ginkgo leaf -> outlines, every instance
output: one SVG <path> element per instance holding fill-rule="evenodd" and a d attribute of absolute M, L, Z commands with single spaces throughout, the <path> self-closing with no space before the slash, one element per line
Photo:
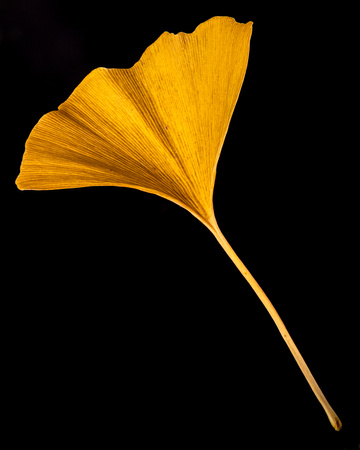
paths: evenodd
<path fill-rule="evenodd" d="M 176 35 L 165 33 L 145 51 L 140 60 L 131 69 L 96 69 L 85 78 L 59 110 L 45 115 L 34 128 L 27 142 L 20 175 L 17 180 L 19 189 L 57 189 L 107 185 L 132 187 L 163 196 L 185 207 L 205 219 L 212 216 L 212 197 L 217 162 L 245 74 L 248 58 L 252 24 L 238 24 L 232 18 L 216 17 L 200 25 L 193 34 L 180 33 Z"/>
<path fill-rule="evenodd" d="M 19 176 L 16 181 L 19 189 L 49 190 L 93 186 L 125 186 L 156 194 L 175 202 L 189 211 L 208 227 L 256 293 L 268 311 L 335 429 L 341 429 L 341 422 L 327 401 L 271 302 L 222 234 L 216 222 L 212 199 L 218 160 L 247 69 L 252 23 L 242 24 L 229 17 L 215 17 L 200 25 L 192 34 L 180 33 L 176 35 L 165 32 L 144 53 L 139 61 L 130 69 L 111 69 L 99 68 L 90 73 L 58 109 L 42 117 L 28 138 Z"/>

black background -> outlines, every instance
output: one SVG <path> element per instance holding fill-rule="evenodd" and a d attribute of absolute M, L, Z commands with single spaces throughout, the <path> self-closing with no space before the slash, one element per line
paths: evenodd
<path fill-rule="evenodd" d="M 260 6 L 258 2 L 155 2 L 0 1 L 1 110 L 3 219 L 4 333 L 10 401 L 7 414 L 15 449 L 21 439 L 40 448 L 68 447 L 125 448 L 232 448 L 323 449 L 350 450 L 358 448 L 359 396 L 357 373 L 359 361 L 358 318 L 358 248 L 355 153 L 345 126 L 344 80 L 339 82 L 347 33 L 341 13 L 334 22 L 328 13 L 304 6 Z M 249 64 L 245 80 L 220 159 L 214 197 L 215 213 L 223 233 L 273 302 L 317 380 L 345 426 L 340 433 L 334 431 L 263 306 L 206 228 L 186 211 L 161 198 L 129 189 L 99 188 L 42 192 L 20 192 L 15 185 L 27 136 L 42 115 L 57 108 L 88 73 L 96 67 L 131 67 L 162 32 L 192 32 L 197 25 L 215 15 L 228 15 L 240 22 L 254 21 Z"/>

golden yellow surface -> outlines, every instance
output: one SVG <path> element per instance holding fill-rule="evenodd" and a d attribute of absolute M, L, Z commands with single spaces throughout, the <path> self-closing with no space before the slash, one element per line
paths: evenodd
<path fill-rule="evenodd" d="M 165 32 L 144 53 L 139 61 L 131 69 L 111 69 L 99 68 L 91 72 L 58 109 L 43 116 L 32 131 L 27 141 L 20 174 L 16 181 L 19 189 L 45 190 L 108 185 L 130 187 L 157 194 L 179 204 L 205 219 L 212 217 L 212 198 L 217 163 L 229 124 L 244 78 L 248 60 L 252 23 L 241 24 L 228 17 L 215 17 L 200 25 L 192 34 L 179 33 L 175 35 Z"/>
<path fill-rule="evenodd" d="M 252 23 L 241 24 L 228 17 L 215 17 L 200 25 L 192 34 L 180 33 L 176 35 L 166 32 L 146 50 L 139 61 L 131 69 L 96 69 L 87 76 L 57 111 L 51 112 L 42 117 L 28 138 L 19 176 L 16 181 L 19 189 L 45 190 L 109 185 L 130 187 L 162 196 L 184 207 L 206 225 L 253 289 L 269 313 L 334 428 L 340 430 L 341 422 L 322 392 L 273 305 L 244 264 L 238 257 L 219 229 L 214 214 L 212 201 L 217 163 L 247 68 Z"/>

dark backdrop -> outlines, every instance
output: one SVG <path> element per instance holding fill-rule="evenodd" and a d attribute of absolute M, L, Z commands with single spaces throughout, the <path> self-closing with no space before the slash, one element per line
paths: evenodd
<path fill-rule="evenodd" d="M 192 2 L 93 2 L 42 0 L 0 0 L 1 105 L 3 207 L 4 340 L 9 358 L 7 391 L 11 399 L 8 414 L 14 442 L 22 439 L 43 448 L 93 445 L 97 448 L 198 448 L 357 449 L 356 429 L 358 422 L 358 349 L 355 282 L 358 270 L 357 252 L 355 156 L 342 122 L 342 84 L 338 82 L 343 52 L 339 36 L 346 35 L 341 20 L 333 22 L 325 13 L 306 6 L 256 6 L 256 2 Z M 42 192 L 19 192 L 15 185 L 27 136 L 42 115 L 57 108 L 90 71 L 97 67 L 131 67 L 162 32 L 192 32 L 197 25 L 215 15 L 228 15 L 240 22 L 254 21 L 248 70 L 219 163 L 214 200 L 217 219 L 226 237 L 275 305 L 324 392 L 344 423 L 343 432 L 335 433 L 263 306 L 206 228 L 184 210 L 163 199 L 129 189 L 99 188 Z"/>

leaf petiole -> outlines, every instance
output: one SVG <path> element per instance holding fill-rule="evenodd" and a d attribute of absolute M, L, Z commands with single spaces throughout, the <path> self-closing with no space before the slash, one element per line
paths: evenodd
<path fill-rule="evenodd" d="M 342 424 L 339 418 L 328 402 L 307 365 L 276 310 L 271 302 L 247 268 L 239 258 L 234 251 L 222 233 L 216 221 L 215 216 L 213 216 L 208 223 L 203 222 L 213 234 L 221 246 L 233 262 L 260 299 L 270 315 L 291 352 L 299 367 L 309 384 L 312 390 L 325 411 L 332 426 L 337 432 L 342 428 Z"/>

